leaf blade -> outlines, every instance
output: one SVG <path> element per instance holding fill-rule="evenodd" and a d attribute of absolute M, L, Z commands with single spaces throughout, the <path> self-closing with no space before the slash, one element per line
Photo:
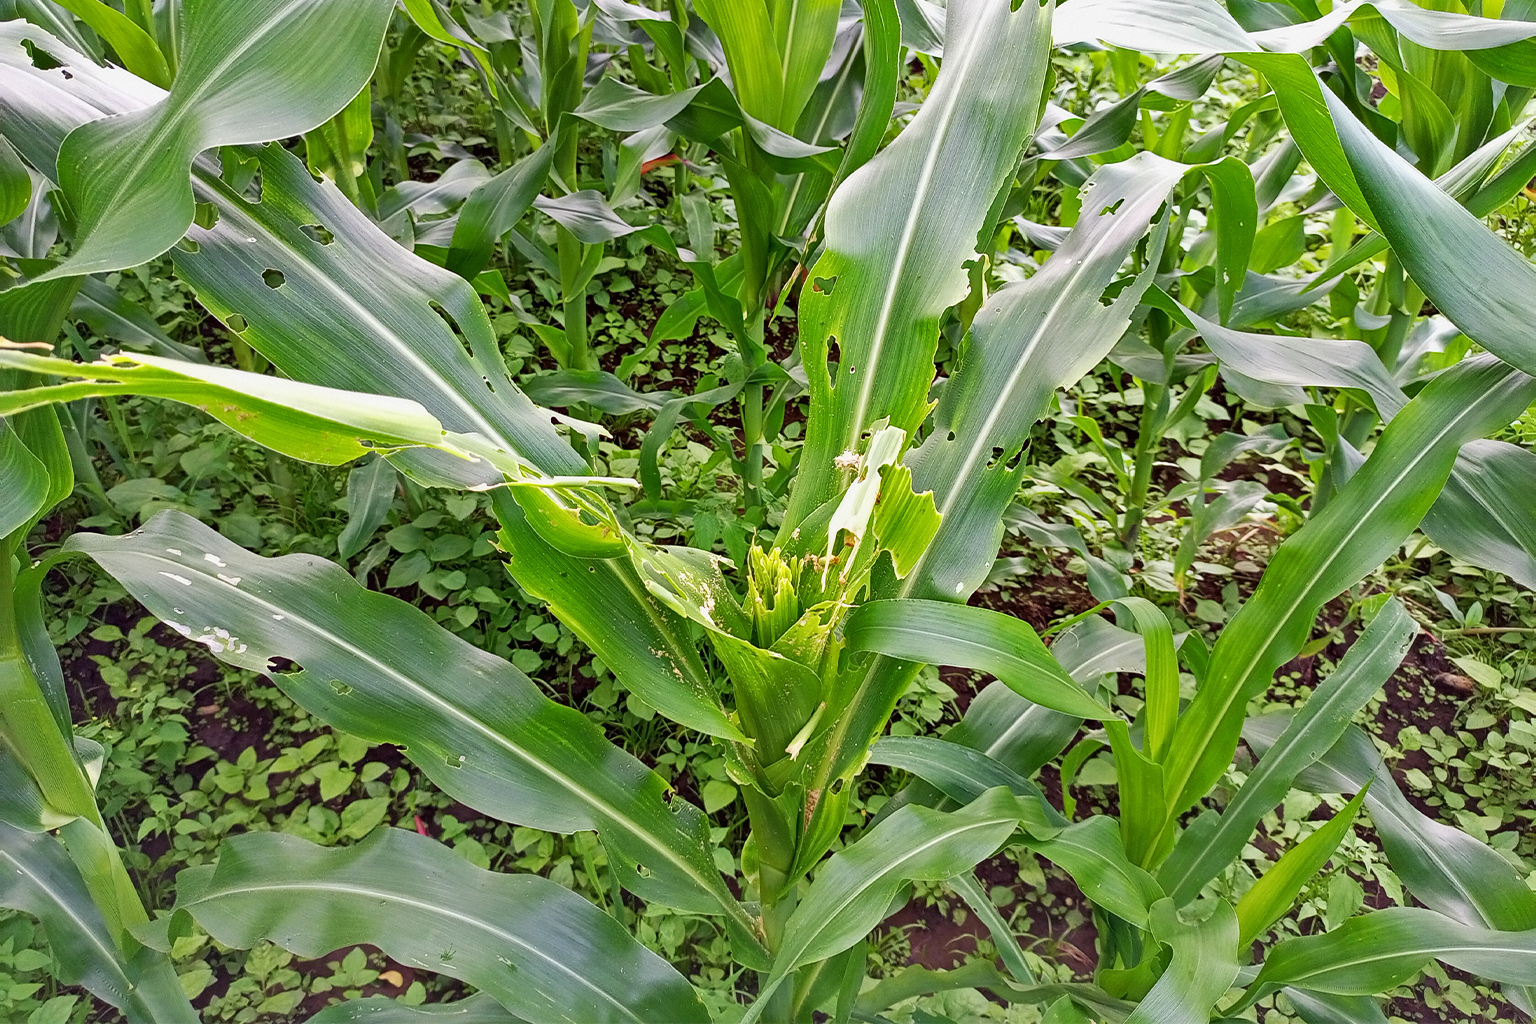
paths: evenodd
<path fill-rule="evenodd" d="M 369 942 L 396 959 L 458 977 L 493 995 L 509 1012 L 534 1021 L 642 1022 L 660 1019 L 707 1023 L 709 1016 L 684 977 L 644 947 L 609 915 L 564 887 L 534 874 L 497 874 L 476 868 L 439 843 L 403 830 L 384 827 L 358 845 L 328 849 L 282 833 L 251 833 L 226 839 L 215 868 L 190 868 L 179 874 L 177 909 L 188 912 L 221 943 L 243 948 L 267 938 L 302 956 L 320 957 L 345 946 Z"/>

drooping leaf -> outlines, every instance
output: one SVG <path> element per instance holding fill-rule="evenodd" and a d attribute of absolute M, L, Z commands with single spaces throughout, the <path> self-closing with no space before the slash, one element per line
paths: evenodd
<path fill-rule="evenodd" d="M 234 5 L 211 0 L 186 0 L 181 12 L 185 28 L 176 78 L 163 100 L 123 116 L 84 125 L 70 134 L 59 153 L 57 180 L 73 206 L 78 223 L 72 256 L 51 275 L 74 275 L 125 268 L 151 259 L 172 246 L 194 221 L 194 200 L 187 173 L 197 154 L 209 148 L 263 142 L 304 132 L 326 121 L 357 95 L 372 73 L 393 5 L 387 0 L 250 0 Z"/>
<path fill-rule="evenodd" d="M 1377 999 L 1366 996 L 1339 996 L 1286 987 L 1283 992 L 1306 1024 L 1388 1024 L 1388 1020 Z"/>
<path fill-rule="evenodd" d="M 359 942 L 374 945 L 396 960 L 458 978 L 493 996 L 506 1010 L 531 1022 L 709 1021 L 709 1015 L 685 979 L 602 910 L 555 882 L 532 874 L 502 874 L 479 869 L 442 844 L 404 830 L 383 827 L 355 846 L 328 849 L 283 833 L 259 832 L 231 837 L 221 844 L 217 865 L 185 869 L 178 876 L 176 910 L 187 912 L 219 942 L 242 949 L 268 939 L 303 957 L 316 958 Z"/>
<path fill-rule="evenodd" d="M 1056 836 L 1031 842 L 1029 848 L 1064 869 L 1088 898 L 1110 912 L 1138 926 L 1146 926 L 1153 907 L 1165 897 L 1163 892 L 1151 875 L 1128 858 L 1120 839 L 1120 832 L 1114 820 L 1105 816 L 1094 816 L 1066 827 Z"/>
<path fill-rule="evenodd" d="M 384 996 L 375 996 L 332 1004 L 308 1018 L 305 1024 L 525 1024 L 487 994 L 480 993 L 464 999 L 412 1006 Z"/>
<path fill-rule="evenodd" d="M 613 374 L 602 371 L 557 370 L 525 380 L 523 387 L 530 397 L 543 404 L 556 407 L 566 407 L 582 403 L 593 405 L 612 415 L 621 415 L 641 411 L 657 414 L 677 395 L 670 391 L 638 393 Z"/>
<path fill-rule="evenodd" d="M 988 672 L 1034 703 L 1078 717 L 1096 719 L 1108 718 L 1114 714 L 1094 700 L 1054 659 L 1028 624 L 1012 616 L 982 608 L 936 601 L 898 600 L 868 602 L 856 610 L 844 626 L 844 639 L 850 649 L 872 651 L 903 660 L 961 667 Z"/>
<path fill-rule="evenodd" d="M 1536 268 L 1491 232 L 1480 220 L 1374 137 L 1331 92 L 1322 92 L 1368 209 L 1413 279 L 1442 313 L 1483 347 L 1525 370 L 1536 373 L 1536 346 L 1528 329 L 1529 311 L 1517 297 L 1536 288 Z M 1527 28 L 1536 35 L 1536 23 Z"/>
<path fill-rule="evenodd" d="M 621 219 L 596 190 L 584 190 L 555 198 L 535 196 L 532 205 L 571 232 L 580 241 L 587 244 L 597 244 L 632 233 L 640 228 Z"/>
<path fill-rule="evenodd" d="M 1092 39 L 1149 52 L 1176 53 L 1250 51 L 1259 49 L 1245 30 L 1216 1 L 1156 0 L 1149 4 L 1135 0 L 1089 0 L 1080 7 L 1064 6 L 1053 23 L 1053 39 L 1058 46 Z"/>
<path fill-rule="evenodd" d="M 0 22 L 0 119 L 0 131 L 34 169 L 51 181 L 57 180 L 57 155 L 64 138 L 77 126 L 98 117 L 141 109 L 164 98 L 164 90 L 121 68 L 100 65 L 47 30 L 22 20 Z M 48 69 L 37 68 L 32 52 L 44 53 L 60 66 Z M 45 252 L 27 254 L 41 259 Z"/>
<path fill-rule="evenodd" d="M 466 279 L 473 279 L 489 262 L 496 240 L 513 228 L 532 204 L 547 179 L 555 149 L 550 146 L 543 146 L 474 189 L 459 212 L 447 261 L 448 268 Z"/>
<path fill-rule="evenodd" d="M 1377 353 L 1361 341 L 1262 335 L 1225 328 L 1179 306 L 1172 313 L 1198 332 L 1223 365 L 1250 378 L 1278 385 L 1357 388 L 1370 396 L 1384 419 L 1389 419 L 1400 410 L 1407 399 L 1390 376 Z"/>
<path fill-rule="evenodd" d="M 262 193 L 258 204 L 238 194 L 208 169 L 195 168 L 199 200 L 213 203 L 219 216 L 212 228 L 194 228 L 197 253 L 177 251 L 179 273 L 196 287 L 205 306 L 243 330 L 241 337 L 296 379 L 345 388 L 365 388 L 420 400 L 451 429 L 474 432 L 505 442 L 551 473 L 582 472 L 584 464 L 549 422 L 506 377 L 486 313 L 463 280 L 412 256 L 386 236 L 333 188 L 314 182 L 300 162 L 274 146 L 260 149 Z M 519 565 L 543 566 L 566 579 L 588 573 L 586 599 L 566 601 L 559 610 L 576 617 L 596 599 L 601 613 L 571 619 L 575 630 L 631 688 L 658 709 L 685 724 L 716 735 L 739 736 L 714 701 L 696 696 L 711 690 L 696 653 L 669 611 L 656 608 L 636 581 L 609 581 L 601 568 L 566 558 L 528 527 L 523 511 L 503 495 L 497 497 L 504 527 L 518 534 Z M 38 83 L 59 94 L 54 101 L 26 111 L 27 123 L 48 129 L 31 137 L 44 154 L 82 115 L 74 91 L 89 84 L 91 99 L 135 106 L 135 96 L 113 77 L 61 79 L 36 70 L 18 45 L 16 59 L 0 67 L 27 77 L 21 96 L 39 96 Z M 671 651 L 671 665 L 636 652 Z M 406 469 L 417 465 L 415 453 L 394 457 Z M 544 584 L 532 576 L 526 583 L 537 592 Z M 453 460 L 446 468 L 463 471 L 463 460 Z"/>
<path fill-rule="evenodd" d="M 1389 990 L 1412 979 L 1433 959 L 1492 980 L 1522 985 L 1536 985 L 1536 930 L 1502 931 L 1462 924 L 1434 911 L 1408 907 L 1394 907 L 1353 918 L 1326 934 L 1288 939 L 1271 948 L 1244 1002 L 1250 1002 L 1283 985 L 1342 995 L 1369 995 Z"/>
<path fill-rule="evenodd" d="M 1004 785 L 1021 798 L 1040 799 L 1049 819 L 1056 815 L 1035 784 L 981 751 L 959 744 L 928 736 L 888 736 L 878 740 L 871 750 L 870 763 L 901 768 L 925 780 L 958 804 L 968 804 L 989 789 Z"/>
<path fill-rule="evenodd" d="M 1365 803 L 1393 870 L 1416 899 L 1430 908 L 1465 924 L 1504 930 L 1536 929 L 1536 896 L 1512 866 L 1490 846 L 1455 828 L 1430 818 L 1418 811 L 1400 791 L 1370 738 L 1358 727 L 1350 726 L 1331 750 L 1297 777 L 1296 785 L 1311 792 L 1355 792 L 1370 784 Z M 1257 750 L 1267 750 L 1286 727 L 1287 717 L 1279 715 L 1248 720 L 1244 727 L 1244 738 Z"/>
<path fill-rule="evenodd" d="M 1238 924 L 1230 904 L 1216 900 L 1213 913 L 1198 923 L 1188 925 L 1180 919 L 1172 900 L 1162 900 L 1153 906 L 1150 918 L 1151 931 L 1157 941 L 1170 947 L 1172 954 L 1167 970 L 1126 1020 L 1126 1024 L 1194 1024 L 1208 1020 L 1214 1005 L 1232 985 L 1238 974 L 1239 966 L 1236 957 Z"/>
<path fill-rule="evenodd" d="M 1054 25 L 1054 38 L 1058 46 L 1092 39 L 1149 52 L 1196 54 L 1226 52 L 1247 55 L 1264 51 L 1297 55 L 1323 43 L 1336 29 L 1356 18 L 1383 17 L 1402 34 L 1424 48 L 1448 50 L 1473 50 L 1507 46 L 1536 35 L 1536 25 L 1421 8 L 1405 0 L 1369 0 L 1340 4 L 1321 17 L 1249 32 L 1215 0 L 1087 0 L 1080 8 L 1064 9 Z"/>
<path fill-rule="evenodd" d="M 88 276 L 80 279 L 80 288 L 70 309 L 70 316 L 87 324 L 96 335 L 136 350 L 193 362 L 206 362 L 207 358 L 200 349 L 177 342 L 170 338 L 145 308 L 126 299 L 121 292 L 107 285 L 100 277 Z"/>
<path fill-rule="evenodd" d="M 964 718 L 945 735 L 942 741 L 971 747 L 1027 778 L 1061 753 L 1080 728 L 1082 720 L 1031 703 L 999 681 L 987 685 L 970 704 Z M 1107 672 L 1143 672 L 1144 667 L 1142 638 L 1095 616 L 1087 619 L 1058 636 L 1050 649 L 1061 665 L 1078 681 L 1088 683 Z"/>
<path fill-rule="evenodd" d="M 428 777 L 451 795 L 495 817 L 557 832 L 596 828 L 628 885 L 647 898 L 699 912 L 725 913 L 746 930 L 745 913 L 730 895 L 710 856 L 704 818 L 683 800 L 666 801 L 666 783 L 611 743 L 582 714 L 552 701 L 512 665 L 464 642 L 403 601 L 365 590 L 341 567 L 304 554 L 269 560 L 252 555 L 186 515 L 167 510 L 126 538 L 78 533 L 67 548 L 91 556 L 159 617 L 222 659 L 251 671 L 269 672 L 272 657 L 287 657 L 302 668 L 279 676 L 283 687 L 299 704 L 334 727 L 369 740 L 399 744 Z"/>
<path fill-rule="evenodd" d="M 1105 356 L 1123 333 L 1151 275 L 1140 276 L 1107 305 L 1100 299 L 1188 166 L 1141 153 L 1133 159 L 1101 168 L 1087 188 L 1084 214 L 1061 248 L 1029 280 L 997 290 L 976 315 L 964 361 L 944 388 L 932 431 L 909 458 L 916 488 L 933 491 L 944 522 L 918 568 L 901 588 L 904 596 L 963 601 L 985 578 L 999 549 L 1002 513 L 1017 492 L 1026 468 L 1018 454 L 1057 388 L 1072 384 Z M 1148 253 L 1153 264 L 1161 250 L 1163 231 L 1158 231 Z"/>
<path fill-rule="evenodd" d="M 1484 440 L 1470 443 L 1463 448 L 1450 479 L 1421 525 L 1426 535 L 1440 547 L 1473 564 L 1501 572 L 1529 589 L 1536 589 L 1536 518 L 1531 515 L 1530 495 L 1536 494 L 1536 454 L 1507 442 Z"/>
<path fill-rule="evenodd" d="M 0 137 L 0 225 L 8 224 L 26 211 L 32 200 L 33 184 L 30 172 L 12 145 Z"/>
<path fill-rule="evenodd" d="M 216 216 L 211 227 L 194 226 L 189 233 L 197 251 L 176 250 L 178 274 L 197 290 L 200 301 L 293 379 L 345 390 L 387 394 L 420 402 L 451 431 L 480 434 L 521 452 L 549 474 L 581 473 L 584 464 L 551 424 L 507 378 L 487 315 L 466 281 L 405 251 L 333 187 L 315 181 L 301 161 L 278 146 L 257 149 L 261 186 L 259 203 L 230 187 L 211 166 L 200 160 L 192 169 L 196 201 L 212 204 Z M 34 28 L 20 33 L 0 24 L 0 73 L 10 85 L 0 92 L 0 130 L 38 167 L 51 168 L 64 136 L 88 119 L 141 109 L 159 92 L 124 72 L 98 68 L 49 37 L 39 40 L 49 54 L 77 69 L 69 79 L 35 67 L 21 41 L 39 35 Z"/>
<path fill-rule="evenodd" d="M 0 392 L 0 412 L 7 416 L 60 402 L 114 393 L 145 394 L 203 408 L 226 425 L 270 448 L 309 462 L 336 465 L 367 455 L 366 439 L 388 448 L 438 444 L 450 447 L 440 423 L 415 402 L 377 395 L 363 395 L 229 368 L 144 355 L 117 355 L 92 364 L 57 359 L 0 343 L 0 366 L 37 373 L 83 378 L 78 382 Z"/>
<path fill-rule="evenodd" d="M 338 557 L 346 562 L 365 546 L 379 526 L 385 521 L 398 488 L 398 476 L 393 466 L 385 458 L 377 457 L 358 465 L 349 473 L 347 485 L 348 520 L 338 539 Z"/>
<path fill-rule="evenodd" d="M 49 475 L 47 469 L 25 444 L 10 421 L 0 418 L 0 539 L 6 538 L 30 523 L 43 511 L 49 494 Z"/>
<path fill-rule="evenodd" d="M 946 884 L 966 901 L 967 905 L 987 927 L 1000 957 L 1014 978 L 1022 985 L 1032 985 L 1036 983 L 1035 977 L 1022 956 L 1017 940 L 1012 929 L 994 904 L 989 894 L 983 891 L 972 872 L 967 871 L 946 880 Z"/>
<path fill-rule="evenodd" d="M 262 201 L 248 202 L 215 175 L 198 173 L 198 199 L 213 202 L 220 215 L 212 228 L 191 230 L 198 251 L 175 253 L 179 273 L 197 288 L 201 301 L 222 318 L 242 328 L 241 337 L 294 378 L 335 387 L 397 395 L 419 401 L 451 431 L 480 434 L 519 453 L 549 474 L 580 473 L 582 462 L 549 421 L 507 378 L 486 313 L 468 284 L 458 276 L 416 258 L 386 236 L 332 186 L 315 182 L 300 161 L 273 146 L 261 149 Z"/>
<path fill-rule="evenodd" d="M 629 557 L 583 558 L 563 553 L 526 525 L 526 511 L 509 495 L 493 491 L 493 506 L 503 529 L 498 539 L 511 558 L 511 569 L 520 584 L 557 614 L 639 699 L 671 719 L 712 736 L 744 741 L 745 737 L 725 713 L 716 686 L 701 661 L 687 620 L 652 597 Z"/>

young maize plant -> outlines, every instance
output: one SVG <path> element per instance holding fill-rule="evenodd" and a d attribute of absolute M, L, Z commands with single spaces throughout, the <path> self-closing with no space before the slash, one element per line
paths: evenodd
<path fill-rule="evenodd" d="M 1535 269 L 1480 222 L 1531 176 L 1529 152 L 1502 169 L 1536 84 L 1536 7 L 1505 0 L 1501 19 L 1394 0 L 1318 5 L 1177 0 L 860 0 L 674 0 L 659 11 L 615 0 L 531 0 L 531 39 L 480 38 L 449 4 L 410 0 L 180 0 L 158 21 L 92 1 L 35 2 L 0 24 L 0 173 L 5 215 L 38 224 L 0 303 L 0 807 L 0 901 L 43 922 L 64 983 L 82 985 L 134 1022 L 196 1021 L 165 952 L 193 922 L 230 947 L 270 940 L 307 958 L 360 942 L 478 989 L 458 1010 L 473 1021 L 873 1020 L 900 999 L 962 984 L 1075 1021 L 1187 1022 L 1239 1017 L 1280 990 L 1315 1020 L 1385 1020 L 1371 997 L 1414 977 L 1432 958 L 1499 983 L 1515 1006 L 1536 998 L 1536 895 L 1493 848 L 1416 812 L 1352 720 L 1398 665 L 1418 628 L 1398 600 L 1385 600 L 1343 661 L 1292 717 L 1248 717 L 1248 704 L 1304 645 L 1323 605 L 1364 579 L 1422 525 L 1458 555 L 1536 582 L 1536 455 L 1488 437 L 1536 402 Z M 387 827 L 344 849 L 265 832 L 227 840 L 215 866 L 182 872 L 173 907 L 144 907 L 94 798 L 101 749 L 75 735 L 39 597 L 53 565 L 90 559 L 167 625 L 236 667 L 270 675 L 311 716 L 372 743 L 394 743 L 438 788 L 487 816 L 552 832 L 592 830 L 633 898 L 719 919 L 743 973 L 737 1007 L 713 1005 L 612 916 L 545 877 L 481 871 L 429 838 Z M 751 819 L 738 877 L 720 873 L 704 814 L 578 711 L 552 701 L 523 673 L 319 556 L 257 557 L 189 515 L 167 510 L 120 537 L 82 531 L 35 557 L 28 536 L 83 473 L 74 409 L 124 393 L 191 405 L 277 453 L 330 466 L 378 453 L 420 485 L 490 492 L 504 565 L 647 707 L 719 744 Z M 1155 444 L 1215 380 L 1272 405 L 1305 405 L 1331 444 L 1316 502 L 1212 648 L 1184 636 L 1109 563 L 1089 557 L 1101 607 L 1047 646 L 1023 620 L 966 604 L 994 568 L 1034 426 L 1064 389 L 1109 357 L 1145 383 L 1144 443 L 1121 459 L 1127 540 L 1143 523 Z M 366 162 L 371 80 L 385 109 L 427 40 L 458 47 L 495 103 L 503 172 L 474 180 L 450 233 L 389 212 Z M 737 344 L 736 376 L 701 395 L 638 396 L 594 362 L 584 297 L 609 243 L 631 233 L 691 271 L 679 316 L 713 316 Z M 57 345 L 76 297 L 167 251 L 177 274 L 239 341 L 241 369 L 164 348 L 76 361 Z M 1100 942 L 1093 981 L 1040 984 L 973 869 L 1009 846 L 1040 855 L 1070 874 L 1092 906 Z M 761 536 L 740 558 L 640 539 L 629 506 L 667 497 L 656 453 L 684 418 L 712 429 Z M 917 882 L 947 883 L 992 931 L 1002 962 L 867 984 L 865 940 Z M 1317 936 L 1266 940 L 1366 807 L 1415 906 L 1366 913 Z M 543 259 L 560 282 L 564 323 L 534 328 L 564 368 L 521 389 L 508 374 L 477 291 L 503 241 Z M 1254 271 L 1259 219 L 1291 185 L 1344 220 L 1338 258 L 1303 290 Z M 1195 56 L 1086 119 L 1050 102 L 1054 47 Z M 1267 813 L 1295 787 L 1354 797 L 1235 901 L 1217 884 Z M 985 671 L 997 678 L 946 738 L 881 738 L 898 699 L 926 663 Z M 1078 190 L 1082 210 L 1036 273 L 998 287 L 987 269 L 1028 194 L 1055 181 Z M 1126 143 L 1142 111 L 1189 109 L 1223 67 L 1247 68 L 1266 83 L 1266 105 L 1186 143 L 1182 129 L 1136 153 Z M 1287 338 L 1249 330 L 1326 295 L 1330 280 L 1390 252 L 1354 340 Z M 1065 816 L 1030 778 L 1082 736 L 1069 761 L 1108 746 L 1118 774 L 1118 815 Z M 593 468 L 603 412 L 644 407 L 655 415 L 637 481 Z M 1478 350 L 1433 376 L 1415 377 L 1403 346 L 1426 301 Z M 633 202 L 641 166 L 675 150 L 686 243 Z M 709 202 L 687 189 L 687 162 L 718 160 L 735 207 L 738 249 L 717 261 Z M 849 800 L 871 762 L 921 778 L 869 824 L 850 826 Z M 1209 455 L 1188 549 L 1258 499 L 1209 487 L 1224 463 Z M 1397 69 L 1402 118 L 1394 122 L 1361 95 L 1357 55 Z M 577 141 L 622 134 L 608 195 L 578 179 Z M 1264 116 L 1288 139 L 1279 159 L 1228 155 L 1243 118 Z M 939 70 L 913 116 L 892 120 L 909 50 Z M 425 1011 L 376 1000 L 327 1008 L 312 1021 L 426 1019 Z M 791 294 L 797 296 L 795 354 L 777 359 L 764 329 Z M 1243 742 L 1259 760 L 1222 806 L 1209 801 Z M 1468 110 L 1434 117 L 1424 75 L 1443 72 Z M 772 451 L 792 402 L 804 409 L 804 444 L 785 462 Z M 1143 679 L 1134 720 L 1110 705 L 1122 672 Z M 1263 434 L 1223 441 L 1224 458 L 1284 441 Z M 624 77 L 592 59 L 605 45 L 630 56 Z M 542 216 L 555 224 L 553 247 L 517 225 Z M 720 435 L 718 410 L 735 404 L 741 430 Z M 273 141 L 306 135 L 309 164 Z M 936 380 L 941 339 L 959 356 Z"/>

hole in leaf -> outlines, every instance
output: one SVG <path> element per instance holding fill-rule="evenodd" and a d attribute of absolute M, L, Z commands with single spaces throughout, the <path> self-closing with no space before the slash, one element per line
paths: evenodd
<path fill-rule="evenodd" d="M 833 294 L 837 281 L 836 275 L 827 278 L 819 277 L 814 278 L 812 283 L 813 291 L 825 294 L 829 296 Z"/>
<path fill-rule="evenodd" d="M 302 225 L 301 230 L 308 237 L 322 245 L 330 245 L 334 240 L 334 234 L 322 225 L 318 224 Z"/>
<path fill-rule="evenodd" d="M 24 39 L 21 44 L 28 55 L 33 67 L 42 70 L 51 70 L 64 67 L 63 63 L 41 48 L 32 39 Z"/>
<path fill-rule="evenodd" d="M 264 282 L 270 289 L 276 289 L 282 286 L 285 282 L 285 276 L 281 271 L 274 269 L 268 269 L 263 271 L 262 276 Z"/>
<path fill-rule="evenodd" d="M 195 241 L 189 238 L 183 238 L 177 242 L 177 248 L 188 253 L 196 254 L 200 248 L 199 244 Z"/>
<path fill-rule="evenodd" d="M 249 204 L 255 205 L 261 203 L 263 198 L 263 179 L 259 167 L 241 192 L 242 198 Z"/>
<path fill-rule="evenodd" d="M 946 441 L 950 442 L 954 442 L 958 436 L 955 431 L 952 430 L 947 433 Z"/>
<path fill-rule="evenodd" d="M 1005 454 L 1005 449 L 1000 446 L 994 446 L 992 450 L 992 454 L 987 466 L 989 470 L 996 468 Z"/>
<path fill-rule="evenodd" d="M 244 333 L 249 327 L 248 319 L 239 314 L 232 314 L 225 318 L 225 323 L 228 329 L 236 333 Z"/>
<path fill-rule="evenodd" d="M 1130 283 L 1131 278 L 1127 277 L 1111 282 L 1101 293 L 1099 301 L 1102 306 L 1108 307 L 1114 302 Z"/>
<path fill-rule="evenodd" d="M 1125 197 L 1122 197 L 1111 204 L 1104 206 L 1100 212 L 1100 216 L 1108 216 L 1117 213 L 1125 201 Z"/>
<path fill-rule="evenodd" d="M 353 688 L 341 680 L 333 679 L 329 684 L 334 693 L 339 696 L 348 696 L 353 692 Z"/>
<path fill-rule="evenodd" d="M 829 375 L 835 376 L 835 372 L 840 363 L 840 352 L 836 336 L 828 337 L 826 358 Z"/>
<path fill-rule="evenodd" d="M 496 390 L 489 377 L 482 376 L 482 378 L 491 394 L 495 394 Z"/>
<path fill-rule="evenodd" d="M 440 304 L 434 301 L 430 303 L 430 307 L 444 322 L 450 331 L 459 342 L 466 355 L 473 359 L 474 352 L 472 347 L 455 320 Z"/>
<path fill-rule="evenodd" d="M 216 226 L 219 216 L 217 207 L 212 203 L 197 203 L 195 207 L 194 222 L 198 227 L 209 230 Z"/>
<path fill-rule="evenodd" d="M 222 147 L 218 152 L 220 167 L 220 176 L 233 192 L 243 197 L 247 189 L 260 173 L 260 162 L 258 158 L 245 154 L 240 147 Z"/>

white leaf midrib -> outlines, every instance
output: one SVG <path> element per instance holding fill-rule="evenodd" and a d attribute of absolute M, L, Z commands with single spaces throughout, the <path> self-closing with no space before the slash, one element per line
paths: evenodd
<path fill-rule="evenodd" d="M 413 899 L 396 891 L 330 881 L 267 881 L 258 885 L 228 886 L 199 895 L 192 903 L 211 903 L 216 899 L 247 894 L 288 891 L 319 891 L 333 893 L 343 893 L 369 899 L 384 899 L 402 906 L 462 923 L 500 938 L 518 947 L 574 980 L 623 1013 L 626 1018 L 642 1024 L 642 1019 L 611 994 L 553 955 L 513 933 L 490 922 L 467 914 L 442 904 Z"/>
<path fill-rule="evenodd" d="M 285 615 L 287 623 L 301 627 L 397 682 L 400 686 L 451 719 L 463 722 L 521 763 L 529 766 L 575 796 L 585 804 L 641 840 L 664 859 L 682 870 L 734 917 L 739 910 L 725 903 L 694 867 L 664 844 L 651 837 L 650 831 L 592 791 L 580 786 L 573 776 L 560 773 L 481 720 L 428 689 L 403 672 L 305 618 L 293 616 L 291 606 L 275 604 L 245 589 L 232 588 L 245 599 L 270 613 L 276 611 Z M 140 550 L 133 553 L 138 557 L 196 572 L 200 579 L 209 580 L 199 567 L 169 558 L 159 553 Z"/>

